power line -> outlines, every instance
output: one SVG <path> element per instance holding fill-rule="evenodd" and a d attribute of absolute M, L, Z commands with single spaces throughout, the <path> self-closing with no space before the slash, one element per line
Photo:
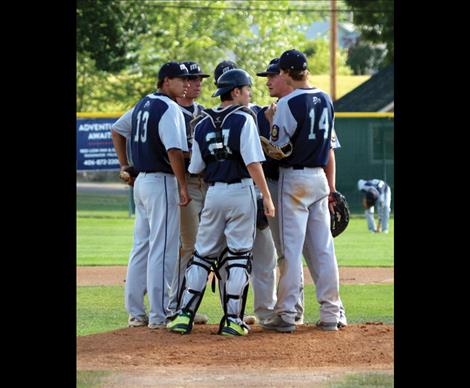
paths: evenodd
<path fill-rule="evenodd" d="M 328 8 L 287 8 L 283 9 L 275 8 L 263 8 L 241 7 L 224 7 L 202 6 L 195 6 L 187 4 L 180 4 L 175 5 L 165 4 L 167 5 L 159 4 L 152 4 L 152 8 L 165 8 L 182 9 L 180 8 L 189 9 L 201 10 L 214 11 L 227 11 L 231 10 L 238 11 L 264 11 L 289 13 L 294 12 L 304 12 L 308 13 L 313 12 L 332 12 L 332 10 Z M 340 13 L 348 13 L 352 12 L 357 13 L 392 13 L 395 11 L 392 9 L 369 9 L 365 10 L 352 8 L 350 9 L 336 9 L 335 12 Z M 148 3 L 153 1 L 144 1 Z"/>

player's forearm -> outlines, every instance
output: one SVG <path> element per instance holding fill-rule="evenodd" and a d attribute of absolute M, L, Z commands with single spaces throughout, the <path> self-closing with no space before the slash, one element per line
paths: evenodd
<path fill-rule="evenodd" d="M 126 166 L 129 164 L 127 159 L 126 146 L 126 141 L 127 141 L 125 137 L 114 131 L 110 131 L 112 132 L 112 139 L 115 150 L 121 167 Z"/>
<path fill-rule="evenodd" d="M 328 183 L 330 190 L 330 192 L 335 192 L 336 190 L 336 185 L 335 187 L 336 179 L 336 171 L 335 154 L 333 149 L 330 149 L 329 159 L 327 164 L 324 168 L 325 173 Z"/>
<path fill-rule="evenodd" d="M 167 155 L 168 153 L 168 158 L 173 171 L 176 178 L 180 187 L 186 187 L 185 172 L 185 167 L 183 151 L 179 149 L 174 148 L 167 151 Z"/>
<path fill-rule="evenodd" d="M 253 162 L 255 163 L 250 163 L 247 167 L 249 173 L 256 185 L 258 187 L 264 198 L 271 198 L 271 194 L 270 194 L 264 174 L 262 167 L 260 162 Z"/>

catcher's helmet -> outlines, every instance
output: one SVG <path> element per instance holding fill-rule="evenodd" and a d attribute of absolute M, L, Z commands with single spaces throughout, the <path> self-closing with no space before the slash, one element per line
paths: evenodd
<path fill-rule="evenodd" d="M 250 86 L 252 85 L 252 81 L 250 75 L 245 71 L 241 69 L 233 69 L 227 71 L 220 76 L 217 80 L 217 85 L 218 89 L 216 91 L 212 96 L 213 97 L 219 96 L 231 91 L 232 90 L 237 87 Z"/>

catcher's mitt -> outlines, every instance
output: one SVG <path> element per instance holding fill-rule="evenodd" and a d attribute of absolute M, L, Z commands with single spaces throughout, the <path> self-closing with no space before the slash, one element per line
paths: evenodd
<path fill-rule="evenodd" d="M 257 199 L 257 212 L 256 227 L 261 230 L 266 229 L 264 228 L 268 227 L 268 222 L 267 217 L 264 213 L 264 209 L 263 200 L 261 197 Z"/>
<path fill-rule="evenodd" d="M 134 181 L 138 174 L 138 173 L 133 166 L 128 166 L 126 167 L 121 169 L 120 174 L 120 179 L 126 183 L 132 186 L 133 186 Z"/>
<path fill-rule="evenodd" d="M 277 146 L 273 144 L 266 138 L 262 136 L 260 136 L 261 143 L 264 153 L 271 158 L 279 160 L 287 157 L 290 156 L 293 150 L 293 146 L 290 142 L 284 146 L 282 147 Z"/>
<path fill-rule="evenodd" d="M 342 233 L 346 228 L 349 222 L 349 217 L 350 213 L 348 204 L 345 197 L 340 193 L 336 191 L 330 194 L 333 199 L 333 205 L 334 211 L 331 215 L 331 223 L 330 227 L 333 238 Z"/>

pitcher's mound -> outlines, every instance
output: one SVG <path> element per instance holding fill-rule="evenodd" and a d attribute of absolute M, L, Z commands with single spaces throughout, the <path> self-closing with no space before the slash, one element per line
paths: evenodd
<path fill-rule="evenodd" d="M 165 329 L 151 330 L 145 327 L 139 328 L 128 328 L 100 334 L 77 337 L 77 369 L 82 370 L 104 370 L 125 371 L 148 370 L 152 368 L 177 369 L 193 369 L 196 374 L 198 368 L 214 367 L 218 369 L 223 368 L 243 367 L 244 372 L 248 369 L 271 371 L 289 368 L 325 368 L 382 369 L 392 369 L 394 360 L 394 326 L 380 323 L 367 323 L 363 324 L 352 324 L 336 332 L 323 332 L 311 324 L 300 325 L 295 333 L 280 333 L 263 330 L 259 325 L 252 325 L 249 335 L 245 337 L 227 337 L 216 335 L 218 325 L 195 325 L 191 333 L 186 335 L 169 332 Z"/>

